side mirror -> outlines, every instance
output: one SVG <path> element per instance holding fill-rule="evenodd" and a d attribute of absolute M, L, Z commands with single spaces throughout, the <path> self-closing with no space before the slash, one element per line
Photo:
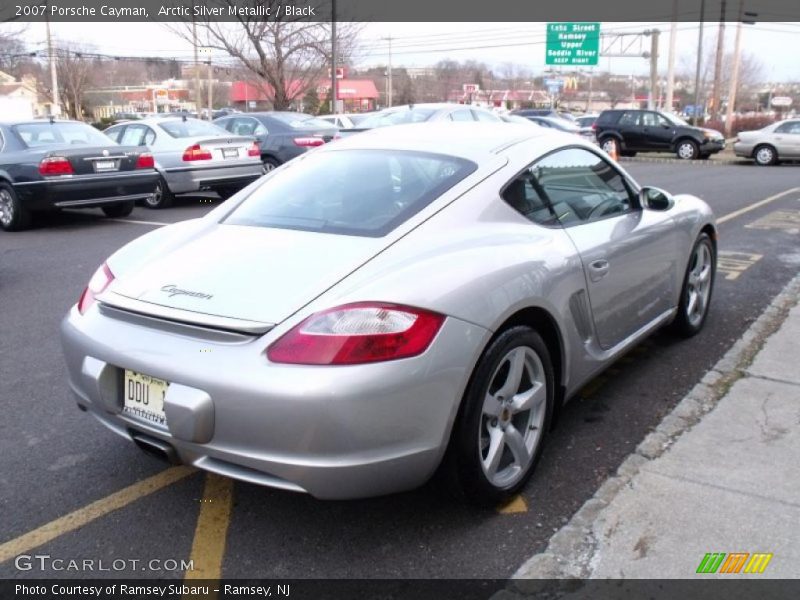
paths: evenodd
<path fill-rule="evenodd" d="M 639 196 L 642 207 L 646 209 L 658 211 L 665 211 L 671 209 L 674 205 L 674 198 L 667 192 L 658 188 L 652 187 L 643 187 L 640 191 Z"/>

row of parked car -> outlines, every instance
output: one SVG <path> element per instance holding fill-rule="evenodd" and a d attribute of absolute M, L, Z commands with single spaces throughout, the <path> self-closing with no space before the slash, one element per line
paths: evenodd
<path fill-rule="evenodd" d="M 521 123 L 566 132 L 596 141 L 610 155 L 633 156 L 640 152 L 674 152 L 681 159 L 705 159 L 725 148 L 726 142 L 721 132 L 692 126 L 677 117 L 659 111 L 623 109 L 576 117 L 553 110 L 530 109 L 502 115 L 476 106 L 439 103 L 400 106 L 365 115 L 333 115 L 318 117 L 296 112 L 223 113 L 211 123 L 184 115 L 160 115 L 142 119 L 118 121 L 102 133 L 90 126 L 76 121 L 44 120 L 0 124 L 0 227 L 5 230 L 26 229 L 34 212 L 70 208 L 101 208 L 110 218 L 129 216 L 137 200 L 152 208 L 169 207 L 176 195 L 212 189 L 225 199 L 273 168 L 327 142 L 374 128 L 410 123 L 445 121 L 468 122 Z M 735 153 L 765 166 L 782 160 L 800 158 L 800 119 L 775 123 L 758 132 L 741 132 L 734 145 Z"/>

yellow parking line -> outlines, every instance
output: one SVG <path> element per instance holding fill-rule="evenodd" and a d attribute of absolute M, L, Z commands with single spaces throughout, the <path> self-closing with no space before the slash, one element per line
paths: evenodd
<path fill-rule="evenodd" d="M 97 519 L 174 483 L 194 473 L 195 469 L 183 465 L 170 468 L 144 480 L 138 482 L 95 502 L 46 524 L 34 530 L 0 545 L 0 563 L 31 550 L 65 534 L 80 528 Z"/>
<path fill-rule="evenodd" d="M 194 570 L 186 572 L 185 579 L 220 579 L 232 506 L 233 480 L 217 475 L 209 473 L 206 477 L 206 481 L 190 557 Z"/>
<path fill-rule="evenodd" d="M 747 213 L 775 200 L 794 193 L 800 192 L 800 187 L 796 187 L 784 191 L 769 197 L 723 216 L 716 220 L 718 224 L 720 224 Z"/>
<path fill-rule="evenodd" d="M 514 514 L 527 512 L 528 508 L 527 502 L 522 495 L 517 495 L 513 497 L 506 503 L 497 508 L 497 512 L 501 514 Z"/>

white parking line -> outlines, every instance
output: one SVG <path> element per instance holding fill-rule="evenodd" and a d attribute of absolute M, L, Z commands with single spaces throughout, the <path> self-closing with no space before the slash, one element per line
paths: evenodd
<path fill-rule="evenodd" d="M 794 193 L 800 192 L 800 187 L 796 187 L 784 191 L 759 201 L 721 217 L 717 219 L 717 223 L 720 224 L 747 213 L 775 200 Z"/>
<path fill-rule="evenodd" d="M 121 222 L 119 223 L 137 224 L 155 226 L 164 226 L 172 224 L 168 223 L 149 221 L 138 220 L 119 218 L 121 219 L 111 218 L 107 218 L 106 221 Z"/>

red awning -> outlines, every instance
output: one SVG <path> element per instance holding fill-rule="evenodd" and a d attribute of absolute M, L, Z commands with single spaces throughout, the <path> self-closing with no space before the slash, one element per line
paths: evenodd
<path fill-rule="evenodd" d="M 378 99 L 379 93 L 373 81 L 369 80 L 341 79 L 337 81 L 337 98 L 343 100 L 348 99 Z M 329 82 L 325 82 L 326 89 L 329 88 Z"/>

